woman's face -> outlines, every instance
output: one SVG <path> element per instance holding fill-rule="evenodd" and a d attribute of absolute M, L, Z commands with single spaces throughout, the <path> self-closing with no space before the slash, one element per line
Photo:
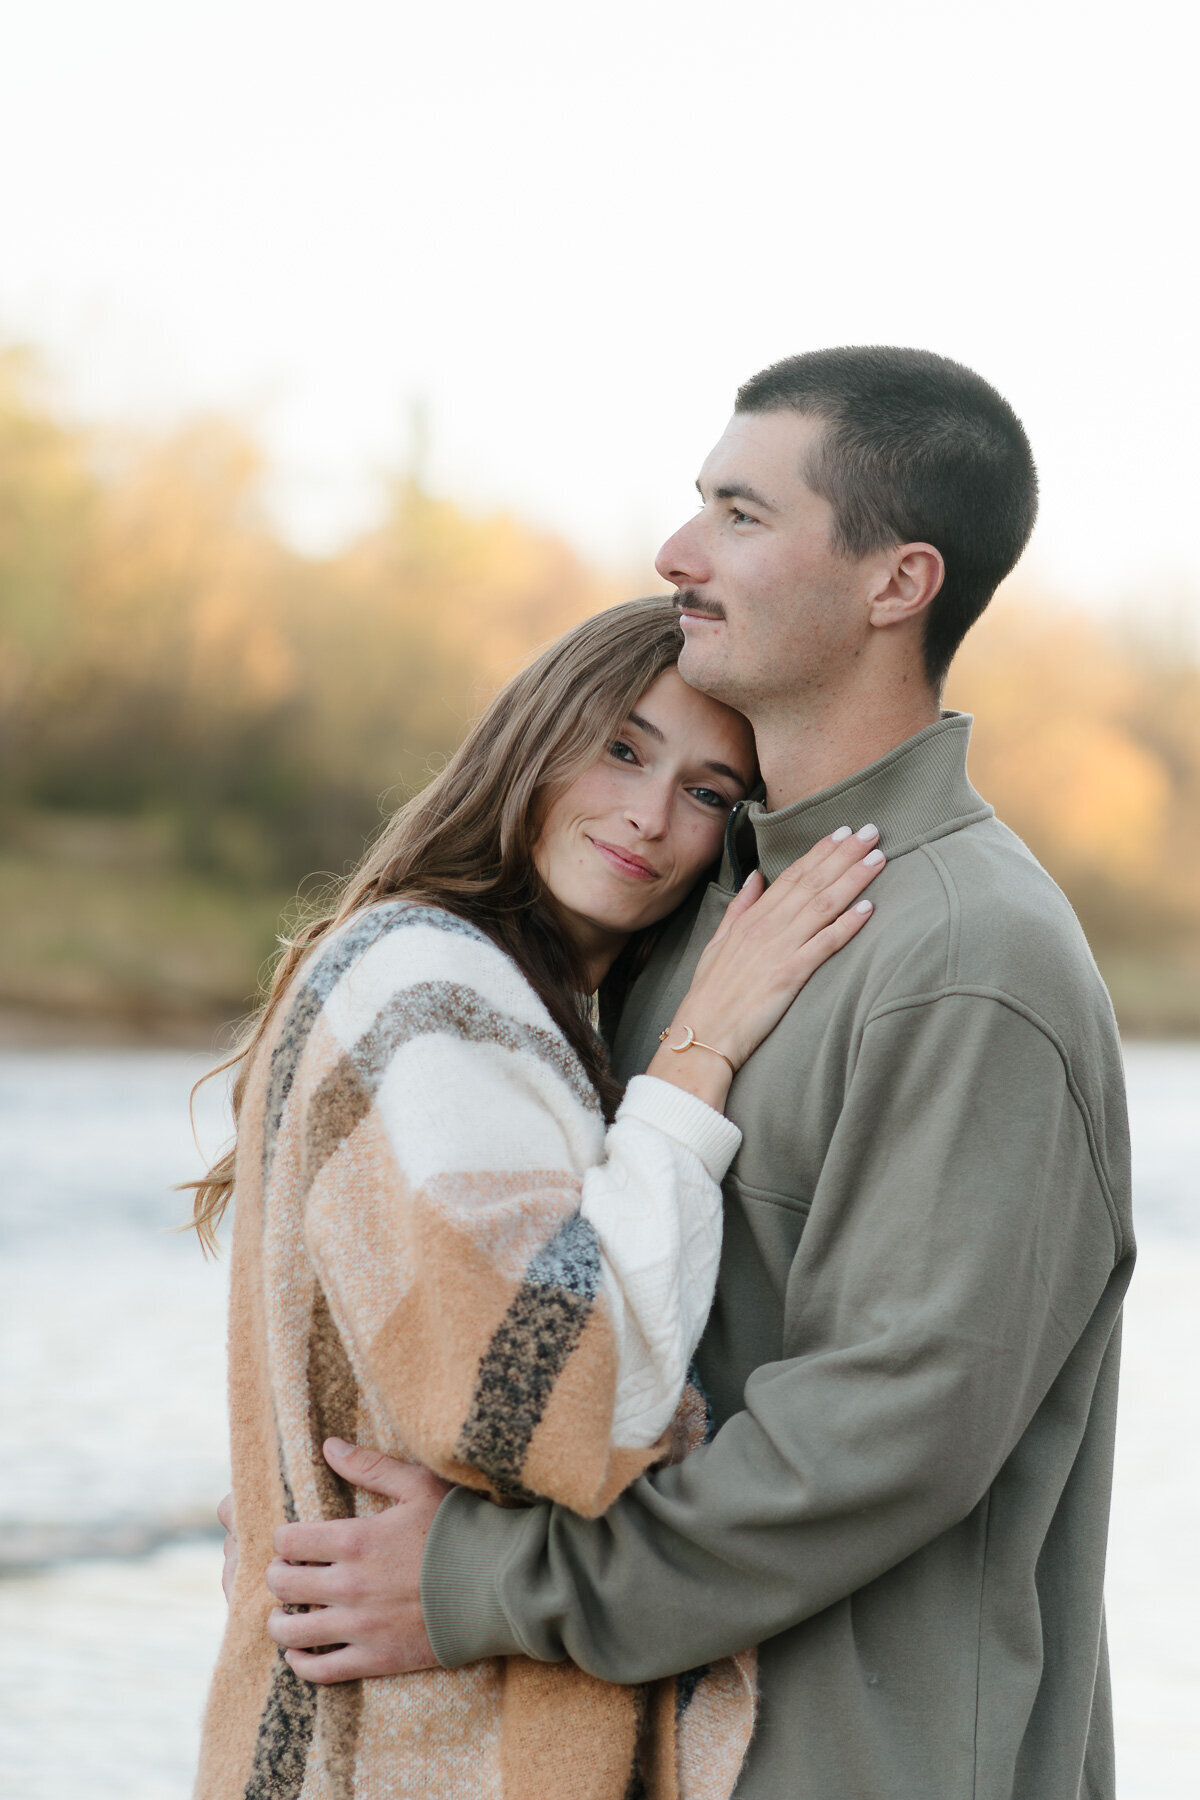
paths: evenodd
<path fill-rule="evenodd" d="M 659 676 L 641 697 L 604 755 L 570 784 L 548 807 L 533 857 L 576 948 L 585 956 L 594 986 L 631 933 L 666 916 L 682 900 L 703 869 L 719 855 L 730 809 L 749 792 L 756 768 L 753 734 L 744 716 L 688 687 L 674 668 Z"/>

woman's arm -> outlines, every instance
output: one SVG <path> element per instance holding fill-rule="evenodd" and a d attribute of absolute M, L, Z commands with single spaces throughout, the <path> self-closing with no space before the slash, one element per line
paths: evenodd
<path fill-rule="evenodd" d="M 583 1512 L 598 1512 L 658 1454 L 709 1302 L 719 1253 L 720 1177 L 740 1139 L 735 1127 L 693 1097 L 661 1082 L 638 1083 L 607 1134 L 582 1069 L 511 962 L 483 935 L 443 915 L 398 907 L 393 929 L 379 936 L 326 996 L 287 1107 L 303 1143 L 305 1241 L 365 1403 L 360 1425 L 443 1476 L 513 1498 L 544 1494 Z"/>
<path fill-rule="evenodd" d="M 826 841 L 762 896 L 755 885 L 738 897 L 700 966 L 679 1020 L 717 1050 L 660 1051 L 651 1078 L 636 1080 L 607 1135 L 582 1070 L 516 967 L 480 932 L 443 914 L 406 906 L 326 997 L 319 1024 L 330 1042 L 309 1073 L 305 1121 L 305 1237 L 377 1432 L 440 1475 L 514 1500 L 543 1495 L 588 1515 L 598 1513 L 658 1455 L 710 1304 L 720 1253 L 720 1182 L 741 1136 L 703 1097 L 711 1066 L 744 1059 L 773 1026 L 812 972 L 860 927 L 868 914 L 846 909 L 877 871 L 863 862 L 863 845 Z"/>
<path fill-rule="evenodd" d="M 607 1145 L 605 1164 L 585 1177 L 583 1214 L 594 1224 L 615 1274 L 613 1293 L 619 1309 L 626 1294 L 635 1300 L 618 1333 L 622 1361 L 614 1424 L 621 1442 L 654 1442 L 669 1421 L 678 1397 L 680 1362 L 686 1368 L 710 1308 L 720 1246 L 720 1212 L 713 1213 L 711 1187 L 695 1189 L 677 1145 L 696 1150 L 713 1180 L 721 1181 L 741 1136 L 720 1114 L 736 1069 L 773 1029 L 814 970 L 861 929 L 872 908 L 858 898 L 884 864 L 873 825 L 852 836 L 848 830 L 823 840 L 765 891 L 761 876 L 753 876 L 731 903 L 645 1076 L 633 1079 Z M 637 1207 L 624 1203 L 626 1187 L 637 1192 Z"/>

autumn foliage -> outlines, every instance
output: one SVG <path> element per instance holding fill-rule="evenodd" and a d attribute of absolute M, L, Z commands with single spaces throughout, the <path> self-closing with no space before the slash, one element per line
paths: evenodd
<path fill-rule="evenodd" d="M 261 506 L 262 457 L 242 428 L 207 418 L 155 439 L 91 433 L 67 425 L 39 395 L 31 363 L 14 353 L 0 359 L 0 876 L 0 905 L 24 906 L 35 889 L 52 909 L 56 887 L 79 893 L 78 845 L 109 843 L 112 882 L 145 856 L 208 893 L 268 895 L 244 950 L 205 996 L 203 974 L 175 999 L 235 1006 L 248 994 L 266 948 L 261 920 L 303 876 L 344 868 L 379 822 L 380 808 L 416 787 L 457 742 L 468 716 L 534 646 L 623 592 L 557 541 L 503 517 L 477 518 L 401 476 L 392 483 L 377 527 L 331 558 L 305 557 L 283 542 Z M 971 772 L 979 787 L 1070 893 L 1134 1023 L 1200 1023 L 1200 672 L 1190 660 L 1130 641 L 1019 586 L 999 598 L 956 662 L 948 701 L 978 714 Z M 110 880 L 108 937 L 137 943 L 149 888 L 131 877 L 125 903 Z M 129 959 L 89 993 L 114 996 L 136 979 Z M 160 959 L 173 962 L 168 931 Z"/>

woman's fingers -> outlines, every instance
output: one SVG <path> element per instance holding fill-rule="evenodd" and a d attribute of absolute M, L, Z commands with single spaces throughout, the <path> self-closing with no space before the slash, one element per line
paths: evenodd
<path fill-rule="evenodd" d="M 715 943 L 723 940 L 736 923 L 747 914 L 760 899 L 766 888 L 765 878 L 757 868 L 750 874 L 726 909 L 721 923 L 711 941 Z"/>
<path fill-rule="evenodd" d="M 795 990 L 797 994 L 815 970 L 853 937 L 867 921 L 875 908 L 869 899 L 860 899 L 845 907 L 825 926 L 806 939 L 789 960 L 789 967 L 796 983 Z"/>
<path fill-rule="evenodd" d="M 872 909 L 856 910 L 863 892 L 884 866 L 885 858 L 876 845 L 878 830 L 872 824 L 855 833 L 846 828 L 831 834 L 764 889 L 758 874 L 727 907 L 723 923 L 703 952 L 676 1016 L 679 1023 L 693 1029 L 696 1039 L 719 1050 L 737 1069 L 777 1023 L 815 970 L 862 928 Z"/>
<path fill-rule="evenodd" d="M 782 871 L 773 886 L 817 888 L 824 886 L 833 874 L 861 859 L 879 839 L 879 830 L 870 822 L 853 832 L 849 826 L 843 826 L 819 841 L 805 854 Z"/>
<path fill-rule="evenodd" d="M 805 941 L 853 902 L 879 873 L 887 859 L 878 847 L 864 849 L 878 834 L 873 826 L 867 839 L 857 834 L 837 842 L 826 840 L 817 848 L 825 853 L 807 862 L 807 867 L 792 864 L 771 885 L 756 908 L 747 928 L 756 933 L 770 934 L 772 941 Z"/>
<path fill-rule="evenodd" d="M 836 867 L 832 858 L 827 866 L 825 882 L 805 892 L 798 889 L 791 908 L 784 909 L 802 919 L 806 913 L 812 916 L 819 928 L 821 920 L 839 914 L 861 895 L 884 867 L 886 859 L 881 849 L 875 847 L 864 856 L 857 852 L 848 865 Z"/>
<path fill-rule="evenodd" d="M 768 892 L 775 896 L 775 903 L 780 905 L 785 897 L 797 893 L 817 894 L 826 890 L 830 884 L 846 871 L 861 864 L 866 856 L 872 854 L 879 837 L 878 828 L 871 823 L 852 833 L 846 826 L 817 843 L 805 856 L 783 870 Z"/>

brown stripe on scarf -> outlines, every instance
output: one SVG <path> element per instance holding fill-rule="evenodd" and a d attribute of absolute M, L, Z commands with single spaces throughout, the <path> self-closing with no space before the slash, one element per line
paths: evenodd
<path fill-rule="evenodd" d="M 296 1676 L 280 1652 L 260 1721 L 251 1775 L 245 1791 L 247 1800 L 293 1800 L 300 1794 L 315 1733 L 319 1738 L 322 1764 L 330 1780 L 330 1800 L 352 1800 L 356 1742 L 363 1698 L 360 1681 L 320 1689 Z M 310 1326 L 308 1365 L 309 1415 L 312 1425 L 312 1468 L 323 1518 L 353 1517 L 352 1489 L 328 1466 L 320 1449 L 325 1437 L 338 1435 L 353 1442 L 357 1421 L 357 1384 L 323 1291 L 315 1286 Z M 280 1464 L 286 1518 L 295 1521 L 296 1508 L 281 1449 Z"/>
<path fill-rule="evenodd" d="M 276 1659 L 271 1686 L 260 1723 L 251 1773 L 245 1789 L 245 1800 L 297 1800 L 304 1782 L 309 1748 L 316 1717 L 317 1689 L 297 1678 L 280 1651 Z"/>
<path fill-rule="evenodd" d="M 578 1204 L 580 1180 L 561 1171 L 462 1172 L 433 1178 L 408 1205 L 401 1176 L 395 1205 L 405 1231 L 404 1258 L 414 1277 L 370 1342 L 368 1353 L 381 1399 L 395 1417 L 405 1420 L 405 1440 L 411 1455 L 436 1467 L 445 1476 L 479 1488 L 490 1480 L 458 1454 L 464 1421 L 471 1415 L 479 1382 L 481 1352 L 503 1331 L 530 1264 L 517 1254 L 517 1245 L 539 1237 L 551 1243 L 560 1235 L 564 1212 Z M 504 1222 L 516 1232 L 510 1273 L 503 1247 L 487 1224 L 490 1207 L 499 1198 Z M 473 1361 L 461 1351 L 472 1342 L 480 1347 Z M 372 1126 L 364 1124 L 355 1144 Z"/>
<path fill-rule="evenodd" d="M 486 1001 L 473 987 L 444 979 L 414 983 L 395 995 L 381 1011 L 373 1027 L 355 1044 L 352 1054 L 374 1090 L 399 1046 L 413 1038 L 440 1033 L 532 1055 L 556 1072 L 570 1088 L 575 1097 L 591 1114 L 600 1111 L 600 1102 L 577 1057 L 558 1032 L 520 1021 Z"/>
<path fill-rule="evenodd" d="M 355 1441 L 358 1419 L 358 1389 L 352 1366 L 322 1287 L 315 1285 L 310 1327 L 307 1374 L 313 1474 L 324 1519 L 338 1519 L 354 1516 L 353 1488 L 332 1470 L 322 1454 L 323 1440 L 334 1435 L 350 1442 Z"/>
<path fill-rule="evenodd" d="M 577 1343 L 592 1308 L 592 1299 L 559 1289 L 522 1286 L 481 1361 L 474 1396 L 455 1451 L 460 1460 L 474 1466 L 490 1478 L 503 1498 L 526 1500 L 535 1498 L 520 1480 L 530 1442 L 554 1386 Z"/>
<path fill-rule="evenodd" d="M 593 1309 L 602 1278 L 598 1239 L 591 1224 L 577 1214 L 563 1222 L 530 1262 L 505 1317 L 481 1358 L 473 1399 L 455 1452 L 461 1460 L 482 1469 L 504 1497 L 526 1500 L 532 1496 L 521 1478 L 528 1448 L 554 1388 L 577 1345 Z"/>
<path fill-rule="evenodd" d="M 323 1518 L 353 1518 L 355 1511 L 353 1488 L 332 1470 L 322 1454 L 324 1439 L 334 1435 L 352 1443 L 357 1440 L 358 1390 L 351 1364 L 322 1288 L 315 1288 L 309 1338 L 308 1380 L 312 1467 Z M 318 1690 L 317 1735 L 321 1760 L 329 1781 L 331 1800 L 352 1800 L 358 1731 L 363 1703 L 362 1681 L 340 1683 Z"/>
<path fill-rule="evenodd" d="M 370 1111 L 374 1088 L 364 1080 L 351 1056 L 342 1056 L 314 1096 L 305 1119 L 303 1186 L 302 1202 L 324 1166 Z"/>
<path fill-rule="evenodd" d="M 521 1024 L 480 999 L 471 988 L 448 982 L 425 982 L 413 985 L 394 997 L 348 1053 L 343 1054 L 313 1095 L 306 1118 L 304 1186 L 310 1187 L 326 1163 L 370 1109 L 375 1092 L 398 1047 L 419 1037 L 444 1032 L 475 1042 L 497 1044 L 510 1051 L 532 1053 L 569 1083 L 577 1098 L 593 1112 L 600 1104 L 575 1055 L 559 1037 L 538 1027 Z"/>
<path fill-rule="evenodd" d="M 649 1800 L 646 1778 L 646 1765 L 645 1761 L 647 1729 L 649 1715 L 647 1686 L 640 1686 L 633 1689 L 636 1743 L 635 1752 L 624 1800 Z"/>
<path fill-rule="evenodd" d="M 594 1517 L 605 1511 L 619 1493 L 651 1464 L 663 1460 L 669 1441 L 666 1432 L 655 1444 L 637 1448 L 612 1446 L 612 1400 L 616 1378 L 616 1356 L 606 1302 L 601 1299 L 586 1322 L 578 1344 L 548 1396 L 528 1447 L 522 1471 L 522 1483 L 536 1494 L 552 1493 L 557 1501 L 582 1515 Z"/>
<path fill-rule="evenodd" d="M 300 1060 L 314 1024 L 331 992 L 347 971 L 376 941 L 404 924 L 434 924 L 475 938 L 481 935 L 463 922 L 448 920 L 446 916 L 395 905 L 369 908 L 355 918 L 331 943 L 320 950 L 299 985 L 271 1052 L 263 1114 L 262 1170 L 264 1181 L 269 1173 L 277 1134 Z"/>

